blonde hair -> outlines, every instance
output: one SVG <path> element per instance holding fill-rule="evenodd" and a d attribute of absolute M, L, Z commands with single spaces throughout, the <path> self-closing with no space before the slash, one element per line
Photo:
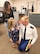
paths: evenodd
<path fill-rule="evenodd" d="M 8 30 L 10 30 L 12 26 L 12 23 L 16 21 L 12 18 L 11 18 L 9 19 L 8 20 Z"/>
<path fill-rule="evenodd" d="M 29 20 L 29 17 L 27 16 L 23 16 L 21 19 L 22 21 Z"/>

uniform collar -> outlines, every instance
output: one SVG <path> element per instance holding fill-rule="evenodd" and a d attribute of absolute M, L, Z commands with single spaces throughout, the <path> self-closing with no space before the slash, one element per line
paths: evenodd
<path fill-rule="evenodd" d="M 25 25 L 21 24 L 23 28 L 24 26 L 25 28 Z M 29 22 L 28 25 L 26 26 L 27 28 L 30 24 Z"/>

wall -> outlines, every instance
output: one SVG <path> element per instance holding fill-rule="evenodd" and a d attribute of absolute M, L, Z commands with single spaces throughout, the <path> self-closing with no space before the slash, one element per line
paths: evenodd
<path fill-rule="evenodd" d="M 17 9 L 18 10 L 20 11 L 21 10 L 21 6 L 23 6 L 27 8 L 30 8 L 28 7 L 28 3 L 29 3 L 33 2 L 34 4 L 34 11 L 36 12 L 38 8 L 37 7 L 37 1 L 39 0 L 8 0 L 10 2 L 12 7 L 15 6 Z M 3 7 L 4 2 L 7 1 L 7 0 L 0 0 L 0 7 Z"/>
<path fill-rule="evenodd" d="M 19 10 L 21 9 L 21 6 L 23 6 L 27 8 L 29 8 L 28 5 L 28 1 L 29 3 L 33 2 L 34 4 L 35 12 L 36 10 L 36 0 L 29 0 L 31 1 L 27 0 L 9 0 L 11 3 L 11 5 L 16 7 L 18 11 Z"/>
<path fill-rule="evenodd" d="M 6 0 L 0 0 L 0 7 L 3 7 L 5 1 L 8 1 Z"/>

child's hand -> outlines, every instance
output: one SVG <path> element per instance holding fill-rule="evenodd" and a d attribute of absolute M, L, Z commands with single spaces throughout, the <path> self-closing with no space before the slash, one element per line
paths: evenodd
<path fill-rule="evenodd" d="M 13 41 L 10 37 L 9 41 L 10 39 L 10 42 L 14 42 Z"/>
<path fill-rule="evenodd" d="M 20 28 L 20 26 L 16 27 L 17 30 L 21 29 Z"/>

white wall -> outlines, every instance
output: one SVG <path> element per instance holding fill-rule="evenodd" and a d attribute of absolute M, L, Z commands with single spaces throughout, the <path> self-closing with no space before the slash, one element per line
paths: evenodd
<path fill-rule="evenodd" d="M 8 1 L 6 0 L 0 0 L 0 7 L 3 7 L 5 1 Z"/>
<path fill-rule="evenodd" d="M 28 2 L 34 2 L 34 7 L 36 12 L 36 0 L 9 0 L 11 3 L 11 5 L 16 7 L 18 11 L 19 10 L 21 9 L 21 6 L 23 6 L 27 8 L 28 8 Z"/>
<path fill-rule="evenodd" d="M 15 6 L 16 7 L 19 12 L 21 8 L 21 6 L 23 6 L 27 8 L 28 8 L 28 2 L 34 2 L 34 11 L 36 12 L 38 8 L 37 7 L 37 0 L 8 0 L 10 2 L 12 7 Z M 7 1 L 7 0 L 0 0 L 0 7 L 3 7 L 4 2 Z"/>

